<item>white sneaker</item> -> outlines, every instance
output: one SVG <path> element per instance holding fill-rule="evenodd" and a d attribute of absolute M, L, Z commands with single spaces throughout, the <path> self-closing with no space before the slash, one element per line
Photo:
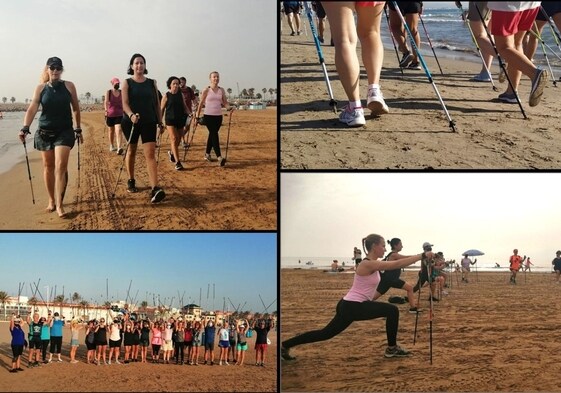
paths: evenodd
<path fill-rule="evenodd" d="M 350 127 L 359 127 L 365 125 L 366 123 L 364 116 L 364 111 L 362 107 L 358 107 L 351 111 L 348 106 L 345 106 L 339 117 L 340 122 L 344 123 Z"/>
<path fill-rule="evenodd" d="M 389 109 L 384 100 L 382 92 L 379 88 L 371 88 L 368 90 L 367 103 L 368 109 L 370 109 L 373 115 L 378 115 L 385 114 L 389 113 Z"/>
<path fill-rule="evenodd" d="M 122 364 L 117 360 L 114 362 L 117 364 Z"/>
<path fill-rule="evenodd" d="M 110 145 L 109 150 L 110 152 L 117 151 L 117 149 L 114 145 Z"/>

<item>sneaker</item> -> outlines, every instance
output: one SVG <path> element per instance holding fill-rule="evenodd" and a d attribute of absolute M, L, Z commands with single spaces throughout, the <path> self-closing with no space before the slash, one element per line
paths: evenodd
<path fill-rule="evenodd" d="M 290 35 L 292 36 L 296 36 L 294 35 L 296 34 L 293 30 Z"/>
<path fill-rule="evenodd" d="M 175 170 L 182 170 L 184 169 L 181 163 L 178 161 L 175 166 Z"/>
<path fill-rule="evenodd" d="M 219 166 L 223 166 L 221 165 L 223 160 L 225 160 L 221 157 L 218 157 L 218 162 Z"/>
<path fill-rule="evenodd" d="M 120 147 L 117 149 L 117 155 L 122 155 L 124 151 L 124 149 Z"/>
<path fill-rule="evenodd" d="M 225 365 L 229 365 L 229 364 L 226 360 L 224 363 Z"/>
<path fill-rule="evenodd" d="M 158 203 L 162 201 L 165 197 L 165 193 L 163 189 L 159 187 L 154 187 L 151 192 L 151 203 Z"/>
<path fill-rule="evenodd" d="M 210 154 L 205 153 L 204 158 L 206 161 L 211 162 L 211 158 Z"/>
<path fill-rule="evenodd" d="M 223 364 L 223 362 L 221 361 L 219 361 L 219 366 L 222 366 Z"/>
<path fill-rule="evenodd" d="M 503 68 L 503 67 L 500 67 L 500 70 L 498 79 L 500 83 L 504 83 L 506 80 L 506 75 L 504 70 L 506 70 L 508 68 L 508 64 L 506 63 L 502 63 L 504 64 L 504 69 Z"/>
<path fill-rule="evenodd" d="M 57 359 L 58 362 L 63 362 L 62 359 L 58 358 L 60 359 Z M 38 364 L 40 363 L 36 362 L 38 366 Z"/>
<path fill-rule="evenodd" d="M 170 151 L 167 152 L 170 162 L 172 162 L 172 163 L 176 161 L 174 156 L 172 152 Z"/>
<path fill-rule="evenodd" d="M 183 148 L 185 148 L 185 149 L 189 147 L 189 143 L 184 141 L 183 144 Z"/>
<path fill-rule="evenodd" d="M 291 361 L 296 359 L 296 358 L 290 355 L 289 351 L 290 350 L 281 346 L 281 358 L 286 361 Z"/>
<path fill-rule="evenodd" d="M 422 312 L 422 310 L 421 310 L 417 307 L 412 307 L 409 309 L 409 313 L 416 314 Z"/>
<path fill-rule="evenodd" d="M 517 99 L 517 95 L 514 93 L 505 93 L 507 92 L 500 94 L 498 97 L 499 101 L 506 103 L 516 104 L 518 102 Z"/>
<path fill-rule="evenodd" d="M 117 149 L 114 145 L 110 145 L 109 150 L 111 152 L 117 151 Z"/>
<path fill-rule="evenodd" d="M 74 364 L 79 362 L 77 360 L 73 360 L 69 362 L 72 363 Z"/>
<path fill-rule="evenodd" d="M 301 35 L 302 33 L 302 31 L 298 31 L 297 34 L 297 35 Z"/>
<path fill-rule="evenodd" d="M 364 116 L 364 111 L 362 107 L 358 107 L 351 111 L 347 105 L 341 113 L 339 117 L 340 122 L 344 123 L 350 127 L 359 127 L 365 125 L 366 123 Z"/>
<path fill-rule="evenodd" d="M 117 360 L 114 362 L 117 364 L 122 364 Z"/>
<path fill-rule="evenodd" d="M 483 71 L 478 74 L 474 76 L 471 80 L 473 81 L 480 82 L 491 82 L 491 79 L 486 71 Z"/>
<path fill-rule="evenodd" d="M 127 183 L 127 191 L 131 193 L 135 193 L 139 191 L 138 190 L 135 186 L 135 179 L 129 179 Z"/>
<path fill-rule="evenodd" d="M 410 64 L 408 64 L 410 65 L 406 67 L 407 69 L 420 70 L 421 70 L 421 68 L 419 62 L 415 62 Z"/>
<path fill-rule="evenodd" d="M 388 358 L 395 357 L 406 357 L 411 355 L 411 352 L 408 351 L 398 346 L 393 347 L 395 348 L 390 349 L 388 346 L 385 351 L 384 356 Z"/>
<path fill-rule="evenodd" d="M 372 88 L 368 90 L 367 102 L 367 106 L 371 111 L 373 115 L 378 115 L 385 114 L 389 113 L 389 109 L 384 100 L 382 92 L 379 88 Z"/>
<path fill-rule="evenodd" d="M 318 37 L 318 39 L 320 43 L 324 43 L 324 38 L 322 37 Z"/>
<path fill-rule="evenodd" d="M 111 360 L 110 361 L 109 359 L 108 364 L 111 365 Z"/>
<path fill-rule="evenodd" d="M 400 62 L 399 63 L 400 68 L 407 68 L 410 64 L 412 62 L 413 56 L 411 52 L 410 51 L 406 51 L 408 52 L 404 53 L 402 58 Z"/>
<path fill-rule="evenodd" d="M 532 86 L 529 101 L 529 105 L 532 107 L 538 105 L 542 97 L 544 89 L 547 83 L 548 78 L 548 74 L 547 70 L 537 68 L 536 75 L 532 81 Z"/>

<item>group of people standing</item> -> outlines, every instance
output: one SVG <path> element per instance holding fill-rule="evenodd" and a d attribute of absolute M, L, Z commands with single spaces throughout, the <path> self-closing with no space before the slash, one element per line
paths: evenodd
<path fill-rule="evenodd" d="M 163 97 L 157 87 L 156 81 L 147 77 L 146 59 L 141 54 L 135 53 L 130 60 L 127 72 L 130 77 L 122 81 L 117 78 L 111 80 L 112 89 L 106 92 L 104 101 L 106 122 L 111 150 L 125 155 L 124 160 L 128 174 L 127 191 L 133 193 L 138 192 L 135 177 L 135 159 L 138 142 L 141 137 L 146 161 L 150 187 L 150 202 L 161 203 L 166 194 L 158 182 L 158 168 L 155 154 L 157 141 L 164 130 L 164 118 L 170 138 L 170 150 L 167 154 L 177 170 L 184 169 L 179 158 L 178 147 L 182 138 L 186 138 L 189 129 L 197 124 L 205 124 L 209 132 L 204 160 L 211 161 L 211 149 L 215 152 L 218 163 L 222 162 L 218 133 L 222 123 L 222 107 L 230 111 L 234 109 L 227 101 L 225 90 L 219 86 L 219 73 L 214 71 L 209 74 L 210 85 L 203 90 L 200 102 L 184 78 L 170 77 L 167 82 L 168 92 Z M 18 137 L 24 144 L 34 118 L 41 105 L 38 129 L 34 137 L 34 146 L 42 155 L 45 184 L 49 195 L 48 212 L 56 211 L 60 217 L 67 217 L 63 205 L 64 192 L 68 181 L 67 168 L 69 154 L 75 143 L 83 143 L 79 103 L 75 85 L 71 82 L 62 80 L 63 64 L 59 57 L 51 57 L 47 61 L 39 84 L 36 88 Z M 189 142 L 184 139 L 184 148 Z"/>
<path fill-rule="evenodd" d="M 330 2 L 320 2 L 316 9 L 322 10 L 318 17 L 329 18 L 332 40 L 335 47 L 335 66 L 349 102 L 340 114 L 339 121 L 351 127 L 359 127 L 366 124 L 362 102 L 360 96 L 360 66 L 356 48 L 359 40 L 361 44 L 362 58 L 368 79 L 367 106 L 374 117 L 390 112 L 382 93 L 380 79 L 384 51 L 380 33 L 381 19 L 387 3 L 389 10 L 389 22 L 392 35 L 402 55 L 399 64 L 401 69 L 421 70 L 417 51 L 408 45 L 408 33 L 402 21 L 402 16 L 418 49 L 421 43 L 418 27 L 418 23 L 423 11 L 423 1 L 364 1 Z M 535 106 L 539 104 L 548 80 L 548 71 L 537 67 L 532 61 L 537 44 L 534 35 L 527 32 L 533 29 L 534 21 L 538 22 L 536 36 L 540 32 L 549 16 L 553 17 L 557 24 L 561 29 L 561 5 L 557 2 L 543 2 L 537 1 L 507 2 L 469 2 L 468 18 L 484 54 L 486 63 L 483 71 L 472 80 L 479 81 L 490 81 L 490 75 L 487 71 L 491 66 L 494 50 L 489 37 L 485 32 L 488 23 L 498 52 L 508 66 L 505 66 L 509 81 L 507 89 L 498 96 L 499 101 L 506 103 L 518 103 L 518 88 L 522 73 L 532 80 L 528 105 Z M 301 9 L 301 2 L 285 2 L 284 10 L 288 17 L 289 25 L 294 36 L 293 19 L 300 35 L 298 14 Z M 499 81 L 504 82 L 505 76 L 503 72 L 499 77 Z M 523 41 L 529 39 L 529 43 L 524 48 Z M 543 3 L 544 11 L 540 12 L 541 3 Z M 461 2 L 456 2 L 457 7 L 461 7 Z M 395 2 L 400 10 L 395 9 Z"/>

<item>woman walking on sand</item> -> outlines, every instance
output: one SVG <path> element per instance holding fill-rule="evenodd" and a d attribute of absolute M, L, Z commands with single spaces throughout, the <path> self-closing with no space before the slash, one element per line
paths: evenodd
<path fill-rule="evenodd" d="M 104 101 L 106 124 L 108 127 L 108 135 L 110 143 L 110 147 L 109 148 L 110 152 L 117 151 L 118 156 L 122 154 L 123 150 L 122 146 L 124 145 L 121 129 L 121 122 L 123 115 L 123 110 L 122 97 L 120 87 L 120 82 L 118 78 L 114 77 L 110 82 L 113 88 L 113 89 L 106 92 Z"/>
<path fill-rule="evenodd" d="M 182 170 L 183 168 L 179 156 L 179 146 L 187 117 L 188 110 L 182 93 L 180 89 L 180 79 L 172 75 L 167 81 L 167 86 L 169 90 L 163 97 L 161 104 L 161 109 L 165 116 L 165 125 L 170 137 L 170 150 L 168 151 L 168 155 L 170 162 L 175 163 L 175 170 Z"/>
<path fill-rule="evenodd" d="M 216 155 L 219 165 L 222 161 L 219 138 L 219 131 L 223 120 L 222 107 L 225 107 L 228 111 L 232 111 L 234 107 L 230 106 L 226 98 L 226 94 L 223 88 L 218 85 L 220 79 L 218 71 L 214 71 L 209 74 L 210 85 L 203 90 L 199 106 L 197 111 L 196 118 L 200 120 L 200 113 L 204 105 L 204 117 L 203 123 L 208 129 L 209 133 L 204 160 L 211 161 L 211 150 L 213 149 Z"/>
<path fill-rule="evenodd" d="M 409 313 L 415 313 L 419 312 L 417 303 L 416 302 L 413 291 L 413 286 L 400 279 L 401 268 L 396 269 L 386 270 L 380 274 L 381 278 L 380 282 L 377 288 L 376 288 L 374 296 L 372 300 L 376 300 L 384 294 L 391 288 L 404 289 L 407 293 L 407 297 L 410 304 Z M 407 257 L 398 253 L 403 249 L 403 247 L 400 238 L 394 238 L 387 242 L 393 250 L 382 260 L 387 261 L 392 261 L 401 259 Z"/>
<path fill-rule="evenodd" d="M 24 123 L 18 137 L 24 144 L 26 136 L 30 133 L 30 126 L 41 104 L 42 111 L 39 120 L 38 129 L 34 137 L 34 149 L 41 151 L 43 166 L 43 176 L 49 199 L 46 211 L 51 212 L 56 211 L 60 218 L 67 217 L 63 205 L 63 197 L 67 182 L 67 170 L 69 154 L 78 137 L 79 143 L 83 143 L 82 131 L 80 127 L 81 121 L 79 105 L 75 86 L 72 82 L 61 80 L 63 69 L 62 60 L 56 56 L 48 59 L 41 77 L 41 83 L 36 87 L 30 104 L 24 118 Z M 72 112 L 77 128 L 73 129 Z"/>
<path fill-rule="evenodd" d="M 135 180 L 135 159 L 139 138 L 142 138 L 143 148 L 151 190 L 150 203 L 160 203 L 165 197 L 165 192 L 157 183 L 157 163 L 155 157 L 156 136 L 158 126 L 163 132 L 162 115 L 157 90 L 156 81 L 146 77 L 147 71 L 145 58 L 140 54 L 134 54 L 131 58 L 127 73 L 133 76 L 123 81 L 122 89 L 123 105 L 123 116 L 122 125 L 123 131 L 129 143 L 125 159 L 128 176 L 127 191 L 131 193 L 138 192 Z"/>
<path fill-rule="evenodd" d="M 362 242 L 366 256 L 359 265 L 354 276 L 352 287 L 344 297 L 337 303 L 335 317 L 322 329 L 308 332 L 289 339 L 282 342 L 281 349 L 281 355 L 284 360 L 295 360 L 289 353 L 291 348 L 299 345 L 327 340 L 337 335 L 343 331 L 355 321 L 369 320 L 379 318 L 386 318 L 386 336 L 388 345 L 383 356 L 388 358 L 409 356 L 410 352 L 397 345 L 397 336 L 399 321 L 399 310 L 395 305 L 372 300 L 380 280 L 380 271 L 388 269 L 399 269 L 410 265 L 424 258 L 432 258 L 435 254 L 428 252 L 392 261 L 379 261 L 385 252 L 385 241 L 383 237 L 374 233 L 364 238 Z"/>

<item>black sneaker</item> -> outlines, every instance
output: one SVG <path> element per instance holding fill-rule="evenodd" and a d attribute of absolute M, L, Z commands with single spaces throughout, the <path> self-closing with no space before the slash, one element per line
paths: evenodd
<path fill-rule="evenodd" d="M 290 350 L 281 346 L 281 355 L 282 359 L 286 360 L 287 361 L 291 361 L 296 359 L 296 358 L 290 355 L 289 351 Z"/>
<path fill-rule="evenodd" d="M 119 147 L 121 148 L 118 148 L 117 153 L 117 155 L 122 155 L 124 151 L 123 148 Z"/>
<path fill-rule="evenodd" d="M 420 66 L 419 62 L 413 62 L 406 67 L 408 69 L 418 70 L 421 70 L 421 66 Z"/>
<path fill-rule="evenodd" d="M 139 191 L 138 190 L 135 186 L 135 179 L 129 179 L 127 185 L 127 191 L 131 193 L 135 193 Z"/>
<path fill-rule="evenodd" d="M 395 348 L 390 349 L 388 346 L 385 351 L 384 356 L 388 358 L 395 357 L 407 357 L 411 355 L 411 353 L 405 349 L 402 348 L 398 346 L 393 347 Z"/>
<path fill-rule="evenodd" d="M 163 189 L 159 187 L 154 187 L 151 192 L 151 203 L 158 203 L 162 201 L 165 197 L 165 193 Z"/>
<path fill-rule="evenodd" d="M 182 170 L 184 169 L 181 163 L 178 161 L 175 166 L 175 170 Z"/>
<path fill-rule="evenodd" d="M 168 151 L 168 156 L 171 163 L 172 161 L 172 163 L 176 161 L 174 156 L 172 152 L 170 151 Z"/>
<path fill-rule="evenodd" d="M 417 307 L 412 307 L 409 309 L 409 313 L 416 314 L 422 312 L 422 310 L 421 310 Z"/>
<path fill-rule="evenodd" d="M 402 68 L 407 68 L 410 64 L 411 63 L 413 58 L 413 54 L 409 51 L 405 53 L 404 53 L 399 65 Z"/>

